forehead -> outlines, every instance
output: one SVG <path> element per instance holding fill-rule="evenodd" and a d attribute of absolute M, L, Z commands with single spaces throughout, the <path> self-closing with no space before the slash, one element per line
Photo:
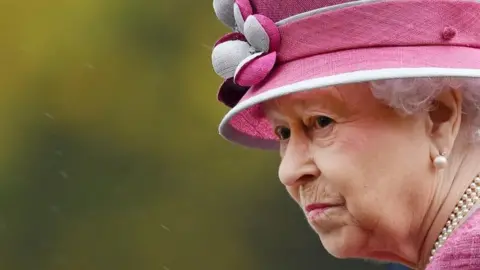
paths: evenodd
<path fill-rule="evenodd" d="M 367 83 L 363 83 L 361 84 L 354 84 L 318 89 L 295 93 L 288 95 L 282 96 L 264 103 L 263 106 L 265 112 L 268 117 L 277 117 L 282 115 L 297 114 L 301 114 L 303 111 L 311 109 L 319 109 L 333 111 L 339 113 L 351 112 L 362 108 L 367 108 L 372 105 L 371 103 L 376 101 L 373 96 Z"/>

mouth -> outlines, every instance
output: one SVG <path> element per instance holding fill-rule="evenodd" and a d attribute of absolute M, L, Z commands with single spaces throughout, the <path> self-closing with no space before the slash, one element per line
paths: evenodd
<path fill-rule="evenodd" d="M 333 208 L 341 207 L 343 205 L 339 204 L 338 204 L 318 203 L 314 203 L 312 204 L 306 205 L 304 209 L 307 217 L 311 221 L 320 217 L 327 211 Z"/>

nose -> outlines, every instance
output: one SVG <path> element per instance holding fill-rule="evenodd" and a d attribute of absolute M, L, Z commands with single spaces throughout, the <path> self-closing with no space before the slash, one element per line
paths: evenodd
<path fill-rule="evenodd" d="M 279 167 L 279 178 L 282 184 L 286 186 L 292 186 L 301 184 L 307 181 L 311 181 L 319 177 L 321 173 L 320 170 L 314 160 L 313 155 L 311 152 L 310 141 L 306 138 L 300 138 L 294 139 L 292 135 L 283 155 L 283 157 Z"/>

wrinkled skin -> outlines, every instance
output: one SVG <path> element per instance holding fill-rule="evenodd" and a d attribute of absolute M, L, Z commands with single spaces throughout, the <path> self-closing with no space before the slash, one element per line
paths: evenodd
<path fill-rule="evenodd" d="M 452 91 L 441 96 L 436 109 L 407 116 L 400 114 L 374 97 L 366 83 L 292 94 L 264 103 L 264 109 L 280 141 L 280 155 L 279 178 L 292 198 L 304 211 L 311 226 L 328 252 L 339 258 L 363 258 L 399 262 L 412 266 L 417 265 L 422 258 L 423 243 L 436 216 L 452 184 L 439 185 L 437 172 L 431 160 L 440 153 L 451 150 L 459 130 L 461 119 L 460 110 L 461 98 Z M 334 206 L 312 216 L 304 208 L 311 203 L 326 203 Z"/>

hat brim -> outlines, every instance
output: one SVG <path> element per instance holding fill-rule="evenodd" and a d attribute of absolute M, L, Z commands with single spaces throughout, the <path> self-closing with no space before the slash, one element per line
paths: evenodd
<path fill-rule="evenodd" d="M 341 51 L 299 59 L 277 66 L 262 84 L 251 88 L 237 105 L 228 112 L 220 123 L 219 132 L 226 140 L 248 147 L 271 150 L 278 149 L 278 142 L 275 137 L 271 126 L 262 112 L 261 103 L 282 96 L 298 92 L 329 87 L 344 84 L 358 83 L 378 80 L 403 78 L 438 77 L 461 77 L 480 78 L 480 49 L 468 47 L 446 46 L 419 46 L 415 47 L 395 47 L 369 48 Z"/>

